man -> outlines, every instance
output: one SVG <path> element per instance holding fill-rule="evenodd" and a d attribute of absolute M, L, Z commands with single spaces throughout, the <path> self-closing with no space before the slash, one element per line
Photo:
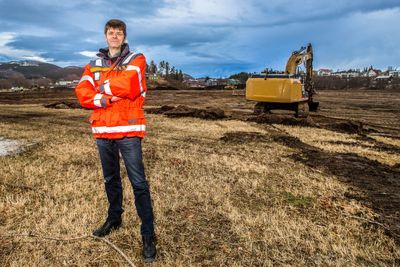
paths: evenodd
<path fill-rule="evenodd" d="M 145 79 L 146 60 L 142 54 L 135 54 L 129 51 L 129 47 L 126 41 L 126 24 L 120 20 L 113 19 L 106 23 L 104 31 L 108 48 L 100 49 L 96 59 L 86 65 L 81 79 L 75 90 L 76 94 L 81 105 L 86 108 L 93 109 L 90 121 L 100 156 L 104 178 L 105 189 L 109 204 L 107 219 L 101 227 L 93 232 L 93 235 L 101 237 L 109 234 L 111 230 L 121 227 L 122 203 L 122 191 L 119 160 L 119 153 L 121 153 L 134 192 L 136 209 L 141 221 L 141 232 L 143 244 L 143 256 L 146 263 L 154 260 L 156 254 L 153 213 L 149 188 L 145 176 L 142 158 L 141 140 L 145 135 L 145 120 L 143 106 L 147 89 Z"/>

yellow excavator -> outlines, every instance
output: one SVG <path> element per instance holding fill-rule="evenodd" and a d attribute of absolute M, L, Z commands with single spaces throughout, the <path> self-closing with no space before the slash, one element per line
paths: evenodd
<path fill-rule="evenodd" d="M 312 100 L 315 93 L 312 79 L 313 71 L 312 60 L 313 62 L 313 54 L 312 45 L 308 43 L 307 47 L 302 47 L 298 50 L 293 52 L 287 62 L 284 74 L 270 74 L 266 71 L 259 74 L 252 75 L 246 82 L 246 99 L 257 102 L 254 108 L 254 114 L 268 113 L 272 110 L 290 110 L 295 111 L 295 117 L 307 117 L 310 111 L 317 111 L 319 103 Z M 300 72 L 299 67 L 303 63 L 305 67 L 305 73 Z"/>

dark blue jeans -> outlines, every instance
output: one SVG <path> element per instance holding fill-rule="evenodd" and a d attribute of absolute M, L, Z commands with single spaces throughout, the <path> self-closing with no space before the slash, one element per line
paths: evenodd
<path fill-rule="evenodd" d="M 124 161 L 129 179 L 133 188 L 137 213 L 141 220 L 141 235 L 154 235 L 154 221 L 149 186 L 145 176 L 142 157 L 141 138 L 137 137 L 126 137 L 122 139 L 96 139 L 98 149 L 101 161 L 104 178 L 106 192 L 109 204 L 108 215 L 107 221 L 116 221 L 121 220 L 121 216 L 123 212 L 122 203 L 123 198 L 120 172 L 119 153 L 120 152 Z"/>

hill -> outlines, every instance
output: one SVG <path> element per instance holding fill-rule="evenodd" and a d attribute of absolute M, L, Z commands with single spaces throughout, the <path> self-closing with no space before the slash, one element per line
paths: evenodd
<path fill-rule="evenodd" d="M 62 78 L 67 79 L 65 78 L 79 79 L 82 73 L 83 68 L 79 67 L 71 67 L 71 66 L 63 68 L 53 64 L 36 61 L 25 60 L 23 61 L 13 61 L 0 64 L 0 79 L 7 79 L 13 77 L 23 77 L 28 79 L 45 77 L 53 80 L 57 80 Z"/>
<path fill-rule="evenodd" d="M 0 63 L 0 79 L 11 79 L 9 78 L 18 79 L 36 79 L 45 77 L 54 81 L 63 80 L 79 80 L 81 76 L 83 71 L 83 67 L 72 66 L 68 66 L 63 68 L 53 64 L 36 61 L 26 61 L 15 61 Z M 182 83 L 175 80 L 160 77 L 156 80 L 148 80 L 148 87 L 151 89 L 183 89 L 184 87 Z M 190 75 L 184 74 L 186 78 L 187 77 L 191 77 Z"/>

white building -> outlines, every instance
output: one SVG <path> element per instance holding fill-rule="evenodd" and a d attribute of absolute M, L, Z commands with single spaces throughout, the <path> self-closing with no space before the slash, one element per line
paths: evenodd
<path fill-rule="evenodd" d="M 374 78 L 376 79 L 374 80 L 379 81 L 391 81 L 393 77 L 392 75 L 380 75 Z"/>
<path fill-rule="evenodd" d="M 57 86 L 66 86 L 71 84 L 72 82 L 73 81 L 68 81 L 60 80 L 62 81 L 58 81 L 54 84 Z"/>
<path fill-rule="evenodd" d="M 332 75 L 343 78 L 351 78 L 360 77 L 361 74 L 359 72 L 349 71 L 343 71 L 339 72 L 336 72 L 332 74 Z"/>
<path fill-rule="evenodd" d="M 57 81 L 55 84 L 56 87 L 71 87 L 71 88 L 76 86 L 79 82 L 79 80 L 75 80 L 71 81 L 59 80 L 61 81 Z"/>
<path fill-rule="evenodd" d="M 331 76 L 332 72 L 332 70 L 328 69 L 320 69 L 317 71 L 317 75 L 320 76 Z"/>
<path fill-rule="evenodd" d="M 394 69 L 396 70 L 391 70 L 389 71 L 389 75 L 391 75 L 393 77 L 400 77 L 400 70 L 398 69 Z"/>

